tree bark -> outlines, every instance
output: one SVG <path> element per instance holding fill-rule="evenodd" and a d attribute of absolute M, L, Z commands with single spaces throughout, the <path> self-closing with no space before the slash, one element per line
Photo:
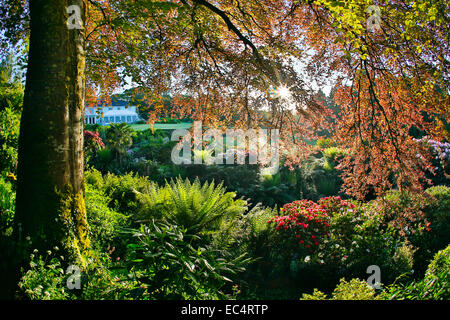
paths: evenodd
<path fill-rule="evenodd" d="M 67 7 L 76 4 L 81 10 L 81 17 L 84 22 L 86 6 L 83 0 L 58 1 L 52 0 L 30 0 L 31 25 L 29 55 L 18 151 L 18 179 L 15 215 L 18 239 L 31 241 L 31 247 L 46 250 L 56 245 L 65 249 L 71 254 L 79 255 L 89 247 L 88 230 L 84 203 L 83 176 L 83 123 L 85 79 L 85 46 L 84 29 L 69 29 L 67 25 L 68 18 Z"/>

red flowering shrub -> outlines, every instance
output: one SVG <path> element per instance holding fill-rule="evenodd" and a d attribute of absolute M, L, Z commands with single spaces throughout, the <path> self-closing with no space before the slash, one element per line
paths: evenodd
<path fill-rule="evenodd" d="M 280 211 L 286 215 L 281 216 L 277 216 L 269 220 L 268 223 L 274 223 L 276 231 L 284 232 L 297 241 L 300 246 L 306 248 L 309 252 L 318 247 L 323 239 L 329 237 L 330 225 L 330 220 L 333 215 L 344 212 L 348 210 L 352 210 L 356 207 L 352 202 L 343 200 L 339 197 L 327 197 L 319 200 L 318 203 L 308 200 L 298 200 L 284 205 Z"/>
<path fill-rule="evenodd" d="M 269 220 L 268 223 L 274 223 L 276 229 L 281 231 L 285 230 L 290 234 L 295 237 L 300 245 L 312 252 L 313 248 L 318 246 L 321 239 L 327 235 L 327 228 L 329 227 L 328 216 L 325 209 L 320 207 L 317 203 L 307 200 L 300 200 L 284 205 L 281 211 L 286 215 L 282 216 L 277 216 Z"/>
<path fill-rule="evenodd" d="M 95 158 L 98 150 L 102 149 L 106 146 L 105 145 L 100 137 L 98 132 L 94 131 L 92 131 L 84 130 L 84 146 L 85 162 L 87 165 L 88 161 L 89 163 L 91 158 Z"/>
<path fill-rule="evenodd" d="M 341 199 L 340 196 L 332 196 L 334 197 L 329 197 L 321 198 L 318 202 L 319 206 L 323 209 L 325 209 L 327 214 L 330 216 L 336 213 L 341 213 L 344 211 L 348 210 L 352 210 L 356 207 L 355 204 L 350 201 Z"/>
<path fill-rule="evenodd" d="M 92 131 L 84 130 L 84 138 L 85 146 L 89 148 L 89 147 L 98 148 L 104 148 L 105 146 L 102 140 L 99 136 L 99 133 L 95 131 Z"/>

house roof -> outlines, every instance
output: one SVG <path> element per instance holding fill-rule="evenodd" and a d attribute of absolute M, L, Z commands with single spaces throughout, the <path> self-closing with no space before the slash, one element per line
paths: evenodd
<path fill-rule="evenodd" d="M 129 105 L 125 103 L 119 104 L 118 103 L 114 105 L 97 105 L 93 107 L 86 107 L 84 112 L 85 116 L 99 116 L 103 114 L 103 116 L 131 116 L 138 115 L 136 106 Z"/>

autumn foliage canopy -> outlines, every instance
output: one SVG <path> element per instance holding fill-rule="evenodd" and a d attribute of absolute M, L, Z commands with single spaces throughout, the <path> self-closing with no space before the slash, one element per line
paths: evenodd
<path fill-rule="evenodd" d="M 134 94 L 141 95 L 152 108 L 148 121 L 153 122 L 161 117 L 174 116 L 199 120 L 212 127 L 277 128 L 281 131 L 283 162 L 290 167 L 299 163 L 313 151 L 308 142 L 318 138 L 318 132 L 327 128 L 342 148 L 349 151 L 340 164 L 346 192 L 361 199 L 369 192 L 380 194 L 393 187 L 419 190 L 427 180 L 425 173 L 433 171 L 428 147 L 411 134 L 412 130 L 437 141 L 448 142 L 449 80 L 448 4 L 444 1 L 388 1 L 355 0 L 351 1 L 319 0 L 310 1 L 286 0 L 218 0 L 124 1 L 94 0 L 88 2 L 85 26 L 87 63 L 86 93 L 89 104 L 95 104 L 99 98 L 106 99 L 117 89 L 131 83 Z M 20 2 L 11 1 L 3 10 L 2 26 L 9 27 L 9 38 L 14 39 L 13 35 L 26 34 L 26 28 L 12 27 L 11 21 L 22 19 L 26 27 L 26 9 L 16 10 Z M 334 98 L 340 113 L 333 112 L 317 98 L 316 88 L 331 82 L 335 85 Z M 373 4 L 379 9 L 378 28 L 367 27 L 374 12 L 366 10 Z M 268 92 L 271 87 L 288 88 L 289 96 L 272 98 Z M 164 102 L 163 94 L 171 96 L 170 107 Z"/>

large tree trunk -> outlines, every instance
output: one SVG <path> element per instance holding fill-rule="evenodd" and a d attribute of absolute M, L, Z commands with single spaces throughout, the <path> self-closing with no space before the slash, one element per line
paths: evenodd
<path fill-rule="evenodd" d="M 81 10 L 83 22 L 85 14 L 85 3 L 81 0 L 30 0 L 31 27 L 29 56 L 19 142 L 16 221 L 21 239 L 30 239 L 32 248 L 49 249 L 55 245 L 61 246 L 71 254 L 79 254 L 89 247 L 83 185 L 83 131 L 85 52 L 84 29 L 69 29 L 67 25 L 68 16 L 67 7 L 71 5 L 78 5 Z"/>

